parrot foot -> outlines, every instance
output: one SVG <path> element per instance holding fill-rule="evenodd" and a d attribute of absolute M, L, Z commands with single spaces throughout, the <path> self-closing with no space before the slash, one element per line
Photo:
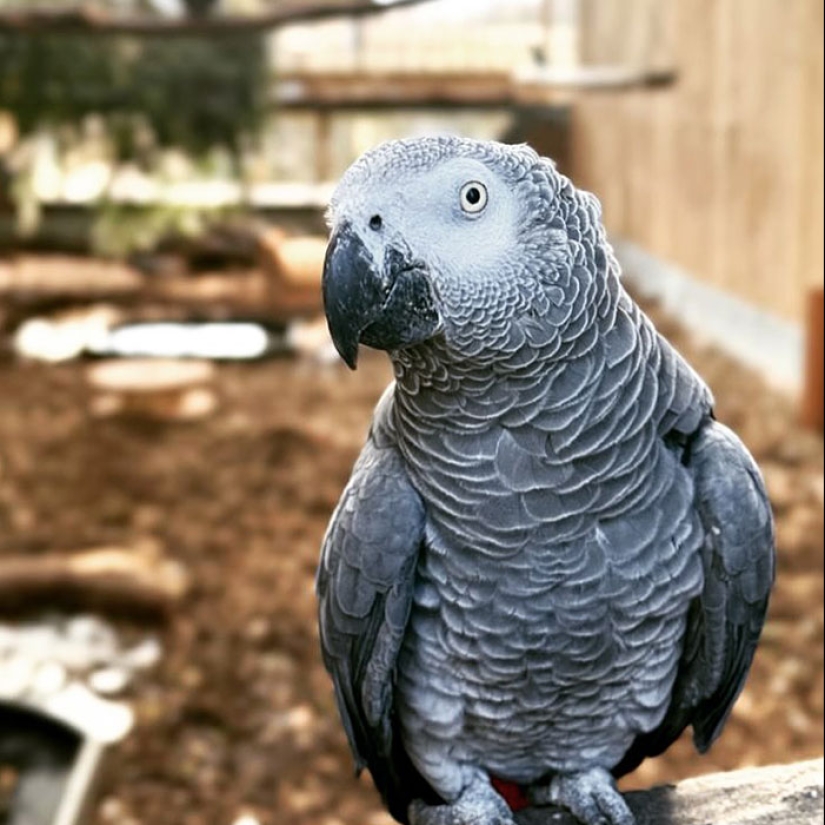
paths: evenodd
<path fill-rule="evenodd" d="M 503 799 L 491 786 L 487 777 L 480 775 L 465 789 L 454 803 L 440 806 L 429 806 L 417 799 L 409 807 L 408 813 L 411 825 L 515 825 L 515 821 L 507 804 Z"/>
<path fill-rule="evenodd" d="M 635 818 L 617 789 L 610 773 L 603 769 L 595 768 L 590 770 L 569 774 L 554 775 L 548 784 L 531 787 L 529 794 L 531 802 L 537 805 L 553 804 L 566 808 L 585 825 L 635 825 Z"/>

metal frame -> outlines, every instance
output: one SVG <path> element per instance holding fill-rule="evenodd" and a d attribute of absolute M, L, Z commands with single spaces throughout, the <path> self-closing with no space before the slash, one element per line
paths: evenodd
<path fill-rule="evenodd" d="M 104 756 L 110 745 L 95 740 L 76 727 L 31 703 L 2 700 L 0 704 L 0 719 L 6 715 L 7 728 L 0 731 L 0 762 L 11 764 L 21 772 L 12 800 L 12 809 L 4 825 L 83 825 L 87 820 Z M 44 764 L 27 765 L 26 748 L 47 750 L 50 743 L 53 747 L 52 758 L 46 758 Z M 42 741 L 51 737 L 51 743 Z"/>

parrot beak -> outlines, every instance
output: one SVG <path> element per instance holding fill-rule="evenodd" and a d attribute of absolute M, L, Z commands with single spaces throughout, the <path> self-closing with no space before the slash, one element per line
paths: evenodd
<path fill-rule="evenodd" d="M 322 285 L 325 312 L 332 340 L 342 358 L 352 370 L 356 368 L 359 343 L 389 351 L 426 340 L 441 328 L 441 320 L 435 304 L 430 278 L 424 266 L 411 262 L 408 256 L 392 247 L 387 249 L 380 267 L 359 235 L 345 222 L 332 234 L 325 258 Z"/>

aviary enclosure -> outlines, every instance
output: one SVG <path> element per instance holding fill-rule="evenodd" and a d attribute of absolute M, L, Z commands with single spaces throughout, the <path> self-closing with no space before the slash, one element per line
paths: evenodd
<path fill-rule="evenodd" d="M 386 137 L 444 131 L 532 144 L 600 198 L 629 286 L 662 331 L 711 384 L 718 418 L 739 432 L 764 472 L 776 519 L 779 567 L 770 613 L 750 679 L 724 735 L 708 756 L 698 757 L 687 738 L 621 782 L 626 791 L 700 775 L 822 756 L 823 695 L 822 184 L 822 12 L 821 5 L 670 0 L 473 3 L 452 0 L 391 4 L 219 0 L 214 8 L 101 1 L 93 7 L 0 2 L 0 631 L 0 823 L 11 825 L 390 825 L 366 774 L 357 781 L 318 649 L 314 581 L 322 535 L 367 432 L 373 407 L 393 374 L 384 354 L 365 351 L 354 375 L 334 356 L 321 312 L 319 281 L 326 241 L 323 214 L 331 186 L 355 155 Z M 21 707 L 48 716 L 57 727 L 30 724 Z"/>

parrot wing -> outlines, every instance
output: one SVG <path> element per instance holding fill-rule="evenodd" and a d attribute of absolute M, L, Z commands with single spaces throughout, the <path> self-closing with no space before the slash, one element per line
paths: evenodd
<path fill-rule="evenodd" d="M 333 679 L 337 703 L 359 773 L 367 766 L 385 802 L 397 819 L 404 821 L 411 794 L 425 795 L 426 790 L 417 788 L 420 780 L 394 732 L 393 697 L 396 664 L 411 610 L 416 563 L 423 540 L 425 519 L 423 503 L 408 480 L 401 456 L 391 443 L 382 444 L 374 429 L 361 454 L 326 532 L 317 579 L 321 644 L 324 662 Z"/>
<path fill-rule="evenodd" d="M 658 728 L 639 737 L 614 772 L 618 777 L 634 769 L 644 758 L 662 753 L 689 724 L 693 729 L 695 746 L 704 753 L 718 737 L 744 685 L 766 616 L 769 593 L 775 576 L 775 557 L 773 523 L 769 502 L 762 478 L 751 456 L 734 433 L 710 418 L 687 443 L 683 461 L 694 476 L 695 504 L 705 530 L 703 561 L 705 580 L 703 591 L 691 607 L 682 658 L 667 716 Z"/>

